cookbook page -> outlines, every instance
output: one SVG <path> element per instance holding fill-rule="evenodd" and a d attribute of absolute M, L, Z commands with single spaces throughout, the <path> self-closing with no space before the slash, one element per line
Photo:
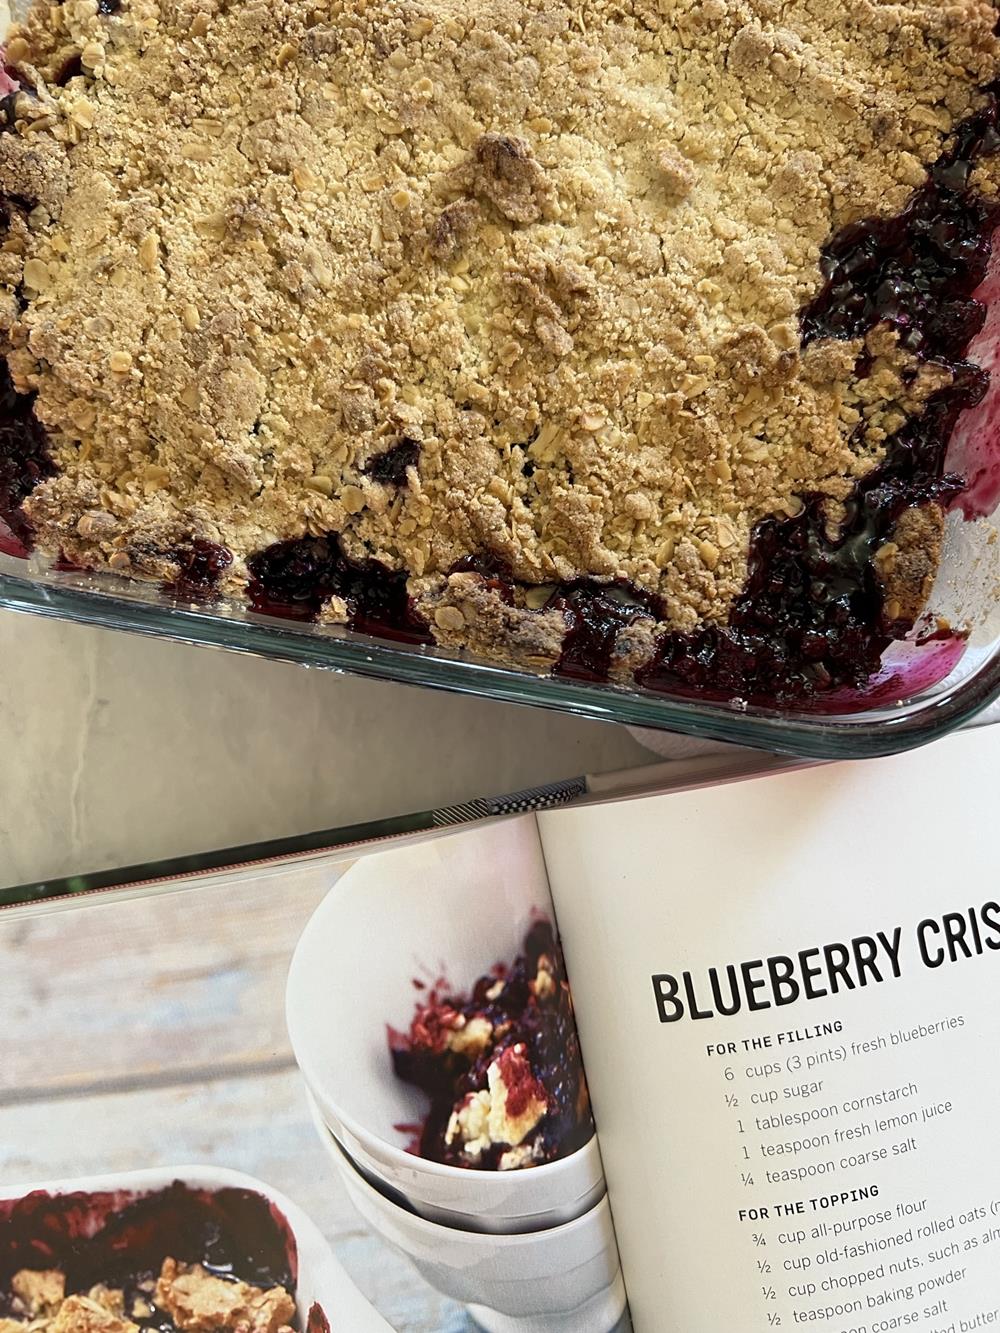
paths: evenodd
<path fill-rule="evenodd" d="M 928 1333 L 963 1333 L 1000 1324 L 1000 1184 L 994 1147 L 1000 1100 L 1000 846 L 995 833 L 1000 782 L 1000 734 L 986 728 L 900 758 L 764 777 L 723 787 L 543 816 L 539 823 L 570 974 L 632 1314 L 637 1333 L 745 1333 L 810 1325 L 834 1333 L 874 1333 L 913 1328 Z"/>

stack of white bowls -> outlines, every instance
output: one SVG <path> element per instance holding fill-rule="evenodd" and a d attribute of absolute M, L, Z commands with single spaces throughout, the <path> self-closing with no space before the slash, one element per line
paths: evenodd
<path fill-rule="evenodd" d="M 457 843 L 435 843 L 360 862 L 338 882 L 309 922 L 294 955 L 287 989 L 287 1018 L 292 1044 L 307 1086 L 317 1130 L 352 1202 L 371 1229 L 409 1259 L 436 1290 L 464 1304 L 486 1333 L 611 1333 L 623 1320 L 625 1296 L 596 1138 L 563 1160 L 505 1173 L 462 1169 L 424 1160 L 407 1151 L 407 1134 L 398 1127 L 418 1123 L 428 1109 L 421 1093 L 395 1077 L 389 1053 L 387 1025 L 407 1029 L 418 996 L 413 978 L 447 975 L 456 989 L 467 988 L 497 962 L 514 960 L 533 919 L 548 906 L 535 850 L 493 846 L 497 832 L 488 828 Z"/>

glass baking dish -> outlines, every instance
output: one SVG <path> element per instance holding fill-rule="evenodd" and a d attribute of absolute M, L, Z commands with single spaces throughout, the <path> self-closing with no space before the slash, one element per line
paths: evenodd
<path fill-rule="evenodd" d="M 917 747 L 958 728 L 1000 696 L 1000 545 L 996 523 L 1000 508 L 989 517 L 965 523 L 956 512 L 949 516 L 941 567 L 929 609 L 969 633 L 960 657 L 955 643 L 930 644 L 918 653 L 911 644 L 894 645 L 866 699 L 853 698 L 835 712 L 828 701 L 823 713 L 701 701 L 612 684 L 594 684 L 507 668 L 462 653 L 371 637 L 339 627 L 275 619 L 227 602 L 201 606 L 180 605 L 156 586 L 118 577 L 58 569 L 34 555 L 25 560 L 5 553 L 5 525 L 0 520 L 0 607 L 77 622 L 210 646 L 342 672 L 561 710 L 590 718 L 676 732 L 815 759 L 878 757 Z M 24 18 L 28 0 L 0 1 L 0 32 L 5 32 L 10 16 Z"/>
<path fill-rule="evenodd" d="M 106 575 L 60 570 L 35 555 L 23 560 L 0 552 L 0 607 L 88 624 L 205 645 L 347 673 L 455 691 L 504 701 L 552 708 L 595 719 L 666 730 L 818 759 L 875 757 L 917 747 L 955 729 L 1000 696 L 1000 550 L 995 514 L 969 523 L 955 513 L 949 515 L 942 564 L 931 600 L 932 611 L 969 631 L 964 650 L 951 641 L 922 648 L 898 644 L 866 700 L 855 700 L 838 712 L 810 713 L 694 700 L 609 684 L 590 684 L 503 667 L 459 653 L 371 637 L 338 627 L 274 619 L 225 602 L 207 606 L 180 605 L 156 586 Z"/>

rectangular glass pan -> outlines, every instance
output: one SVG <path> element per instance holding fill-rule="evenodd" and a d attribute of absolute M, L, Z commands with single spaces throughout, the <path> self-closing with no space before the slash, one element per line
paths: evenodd
<path fill-rule="evenodd" d="M 232 604 L 196 607 L 180 606 L 156 586 L 104 575 L 59 571 L 34 557 L 23 561 L 0 552 L 0 607 L 226 649 L 338 671 L 562 710 L 591 718 L 677 732 L 812 758 L 863 758 L 901 752 L 933 740 L 960 726 L 1000 696 L 1000 544 L 994 515 L 966 524 L 954 513 L 949 520 L 941 569 L 930 604 L 931 611 L 970 632 L 964 654 L 942 680 L 932 660 L 891 665 L 879 691 L 863 711 L 811 713 L 699 701 L 610 684 L 590 684 L 501 667 L 464 654 L 374 638 L 334 626 L 310 625 L 266 617 Z M 0 32 L 27 11 L 29 0 L 0 0 Z"/>
<path fill-rule="evenodd" d="M 502 667 L 459 653 L 374 638 L 335 626 L 305 624 L 266 617 L 229 603 L 183 607 L 155 586 L 110 576 L 56 570 L 37 557 L 23 560 L 0 553 L 0 607 L 78 622 L 211 646 L 348 673 L 557 709 L 595 719 L 668 730 L 811 758 L 863 758 L 900 752 L 924 744 L 958 727 L 1000 695 L 1000 550 L 995 515 L 969 523 L 952 513 L 948 521 L 942 565 L 931 601 L 933 611 L 970 632 L 964 653 L 942 681 L 921 684 L 934 676 L 935 654 L 889 668 L 882 688 L 863 711 L 811 713 L 699 701 L 613 685 L 594 685 Z"/>

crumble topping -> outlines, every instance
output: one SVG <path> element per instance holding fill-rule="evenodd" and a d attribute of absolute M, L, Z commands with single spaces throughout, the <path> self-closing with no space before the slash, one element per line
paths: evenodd
<path fill-rule="evenodd" d="M 48 1327 L 48 1333 L 138 1333 L 138 1325 L 123 1316 L 123 1293 L 119 1291 L 115 1300 L 102 1290 L 95 1290 L 86 1296 L 77 1294 L 71 1295 L 62 1303 Z"/>
<path fill-rule="evenodd" d="M 65 1274 L 58 1270 L 20 1270 L 11 1277 L 10 1313 L 13 1317 L 0 1318 L 1 1333 L 141 1333 L 142 1328 L 172 1329 L 187 1333 L 291 1333 L 296 1314 L 295 1303 L 285 1288 L 278 1286 L 265 1290 L 240 1281 L 216 1277 L 199 1264 L 186 1265 L 169 1257 L 164 1260 L 158 1279 L 141 1280 L 129 1297 L 127 1314 L 125 1291 L 98 1283 L 85 1293 L 65 1294 Z"/>
<path fill-rule="evenodd" d="M 11 1280 L 11 1289 L 15 1297 L 21 1302 L 27 1313 L 31 1318 L 53 1314 L 63 1302 L 65 1294 L 65 1278 L 63 1272 L 56 1270 L 31 1270 L 23 1269 L 14 1274 Z"/>
<path fill-rule="evenodd" d="M 243 591 L 249 559 L 278 542 L 337 533 L 347 559 L 397 570 L 436 641 L 543 667 L 560 657 L 568 627 L 552 589 L 579 579 L 622 580 L 657 599 L 655 623 L 621 621 L 615 654 L 630 672 L 650 656 L 655 632 L 724 624 L 746 582 L 751 531 L 763 516 L 800 514 L 804 495 L 822 497 L 832 531 L 855 485 L 881 462 L 887 441 L 955 376 L 949 362 L 915 356 L 885 324 L 852 340 L 803 342 L 798 313 L 821 289 L 820 251 L 831 235 L 861 217 L 899 213 L 958 124 L 980 108 L 997 63 L 996 10 L 987 0 L 790 0 L 394 0 L 224 4 L 217 0 L 124 0 L 108 15 L 92 0 L 39 5 L 8 40 L 8 61 L 28 88 L 4 104 L 14 132 L 0 135 L 0 190 L 17 200 L 0 253 L 0 320 L 15 388 L 35 399 L 57 470 L 25 502 L 41 548 L 82 564 L 174 582 L 193 543 L 215 543 L 233 554 L 218 574 L 223 591 Z M 941 528 L 928 506 L 901 521 L 879 558 L 901 619 L 918 615 L 935 569 Z M 461 561 L 484 554 L 528 588 L 510 599 Z M 320 616 L 348 620 L 345 597 L 327 595 Z M 977 169 L 977 189 L 997 195 L 990 162 Z"/>

